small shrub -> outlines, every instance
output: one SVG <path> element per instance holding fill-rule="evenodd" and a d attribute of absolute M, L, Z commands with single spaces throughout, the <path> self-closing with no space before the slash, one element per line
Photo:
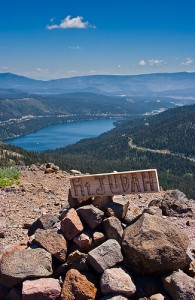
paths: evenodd
<path fill-rule="evenodd" d="M 0 168 L 0 186 L 9 186 L 13 184 L 19 184 L 19 179 L 21 174 L 20 173 L 18 169 L 14 167 L 8 167 L 6 168 Z"/>

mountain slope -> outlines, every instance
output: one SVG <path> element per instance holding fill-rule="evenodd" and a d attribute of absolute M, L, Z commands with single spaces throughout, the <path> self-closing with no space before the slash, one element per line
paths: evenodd
<path fill-rule="evenodd" d="M 149 151 L 141 151 L 135 148 L 130 148 L 128 144 L 129 138 L 133 138 L 137 137 L 136 142 L 141 144 L 144 136 L 148 135 L 148 147 L 157 149 L 161 139 L 161 131 L 165 137 L 169 128 L 169 139 L 168 144 L 170 149 L 175 149 L 180 139 L 180 152 L 188 156 L 189 154 L 194 155 L 194 145 L 195 143 L 194 132 L 189 123 L 194 115 L 195 105 L 191 106 L 181 107 L 166 111 L 156 116 L 153 116 L 147 119 L 147 122 L 151 123 L 153 127 L 158 130 L 148 132 L 148 126 L 145 125 L 146 119 L 130 121 L 126 121 L 109 132 L 103 134 L 97 138 L 82 140 L 74 145 L 58 149 L 51 152 L 63 168 L 63 163 L 71 165 L 85 172 L 97 173 L 102 172 L 107 172 L 115 170 L 120 171 L 153 168 L 157 168 L 159 172 L 160 182 L 163 188 L 171 188 L 175 187 L 184 191 L 191 197 L 195 197 L 195 180 L 194 176 L 195 164 L 194 162 L 176 153 L 176 155 L 157 153 Z M 183 131 L 188 132 L 185 139 L 183 139 Z M 174 130 L 171 129 L 175 126 Z"/>
<path fill-rule="evenodd" d="M 174 94 L 174 90 L 179 90 L 181 93 L 187 89 L 189 89 L 189 93 L 194 95 L 195 73 L 179 72 L 181 73 L 158 73 L 154 74 L 132 75 L 98 75 L 77 77 L 56 79 L 57 80 L 40 81 L 9 73 L 0 73 L 0 88 L 7 88 L 18 89 L 33 93 L 59 93 L 75 91 L 103 93 L 120 94 L 135 95 L 140 94 L 142 95 L 147 94 L 167 92 L 172 95 Z"/>

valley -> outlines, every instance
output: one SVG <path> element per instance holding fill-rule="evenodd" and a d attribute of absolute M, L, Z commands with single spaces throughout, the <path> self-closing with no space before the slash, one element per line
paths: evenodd
<path fill-rule="evenodd" d="M 171 74 L 156 74 L 132 76 L 94 76 L 62 79 L 47 82 L 35 81 L 11 74 L 1 75 L 0 82 L 1 93 L 0 100 L 0 140 L 25 135 L 54 124 L 58 124 L 115 117 L 121 117 L 126 119 L 116 123 L 116 128 L 95 138 L 86 138 L 73 145 L 50 150 L 42 153 L 30 152 L 14 146 L 1 144 L 0 151 L 4 151 L 4 155 L 1 164 L 16 164 L 21 160 L 26 164 L 37 162 L 53 161 L 64 170 L 77 169 L 83 172 L 95 173 L 110 172 L 114 170 L 121 171 L 158 168 L 161 185 L 165 189 L 178 187 L 190 197 L 195 197 L 194 161 L 195 153 L 195 140 L 194 119 L 195 111 L 193 86 L 194 82 L 194 73 L 173 73 Z M 17 152 L 22 155 L 22 159 L 15 156 L 5 154 L 5 149 L 8 153 Z M 38 88 L 48 86 L 43 95 L 38 93 Z M 54 85 L 59 88 L 58 83 L 61 87 L 56 94 L 50 88 Z M 95 87 L 99 89 L 98 94 L 93 92 Z M 91 87 L 81 91 L 81 87 Z M 63 87 L 66 92 L 61 94 Z M 32 90 L 37 92 L 37 94 L 32 94 Z M 74 90 L 68 89 L 67 85 Z"/>

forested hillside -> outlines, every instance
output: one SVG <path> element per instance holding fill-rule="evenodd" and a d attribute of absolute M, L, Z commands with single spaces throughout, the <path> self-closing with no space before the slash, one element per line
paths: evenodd
<path fill-rule="evenodd" d="M 85 172 L 106 172 L 115 170 L 119 171 L 152 168 L 157 168 L 159 172 L 160 182 L 164 189 L 173 188 L 178 188 L 184 191 L 192 197 L 195 197 L 195 177 L 194 179 L 195 162 L 177 154 L 179 152 L 187 156 L 193 157 L 194 153 L 195 140 L 193 122 L 192 116 L 194 115 L 195 105 L 192 106 L 180 107 L 166 111 L 156 116 L 141 120 L 127 121 L 118 126 L 114 129 L 96 138 L 84 140 L 79 142 L 74 145 L 52 151 L 51 153 L 55 155 L 57 160 L 59 160 L 62 166 L 68 163 L 72 167 L 76 167 Z M 142 145 L 142 140 L 144 140 L 145 134 L 148 134 L 148 142 L 147 147 L 155 149 L 163 149 L 158 146 L 160 142 L 162 133 L 162 139 L 167 133 L 169 138 L 166 146 L 174 153 L 166 154 L 140 150 L 135 148 L 130 148 L 128 143 L 130 136 L 137 144 L 140 136 L 140 145 Z M 179 151 L 173 152 L 178 142 L 180 140 Z M 151 124 L 154 129 L 149 136 L 151 125 L 145 125 L 146 123 Z"/>
<path fill-rule="evenodd" d="M 96 138 L 83 140 L 74 145 L 39 154 L 32 152 L 28 152 L 20 148 L 3 144 L 0 144 L 1 165 L 11 164 L 24 162 L 26 165 L 38 162 L 43 163 L 51 161 L 60 166 L 62 170 L 78 169 L 84 172 L 95 173 L 116 171 L 135 170 L 151 168 L 156 168 L 159 174 L 160 184 L 164 189 L 177 188 L 185 192 L 190 197 L 195 198 L 195 162 L 193 162 L 195 142 L 193 117 L 195 114 L 195 105 L 192 106 L 180 107 L 168 110 L 158 115 L 141 119 L 122 121 L 112 130 Z M 137 148 L 133 148 L 129 147 L 129 138 L 133 139 L 134 144 L 152 149 L 169 149 L 172 153 L 163 154 Z M 13 152 L 20 153 L 22 156 L 13 155 Z M 167 144 L 164 142 L 167 135 L 168 137 Z M 147 144 L 143 144 L 146 136 Z"/>
<path fill-rule="evenodd" d="M 62 123 L 68 121 L 73 121 L 115 116 L 123 116 L 123 117 L 142 114 L 156 110 L 165 109 L 174 105 L 164 98 L 161 102 L 157 102 L 155 97 L 134 97 L 134 99 L 112 96 L 100 95 L 92 93 L 76 93 L 57 95 L 29 95 L 19 92 L 14 92 L 14 90 L 0 90 L 0 140 L 29 133 L 52 124 Z"/>

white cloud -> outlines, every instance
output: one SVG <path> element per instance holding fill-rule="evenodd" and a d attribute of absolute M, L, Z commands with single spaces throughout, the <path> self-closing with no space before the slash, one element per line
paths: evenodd
<path fill-rule="evenodd" d="M 189 57 L 185 59 L 186 60 L 179 65 L 181 65 L 188 66 L 192 64 L 193 63 L 193 59 L 190 57 Z"/>
<path fill-rule="evenodd" d="M 91 25 L 88 21 L 84 22 L 82 16 L 78 16 L 74 18 L 70 18 L 72 17 L 69 15 L 67 17 L 60 22 L 60 24 L 47 25 L 46 27 L 48 30 L 59 29 L 67 29 L 74 28 L 81 29 L 92 28 L 96 28 L 95 26 Z"/>
<path fill-rule="evenodd" d="M 147 64 L 145 60 L 143 59 L 139 61 L 138 64 L 138 65 L 143 66 L 145 66 Z"/>
<path fill-rule="evenodd" d="M 122 66 L 120 64 L 116 67 L 121 68 Z"/>
<path fill-rule="evenodd" d="M 165 64 L 166 63 L 162 60 L 155 59 L 151 59 L 149 60 L 148 61 L 149 65 L 154 66 L 160 66 Z"/>
<path fill-rule="evenodd" d="M 69 46 L 68 48 L 72 50 L 81 50 L 81 47 L 79 46 Z"/>

